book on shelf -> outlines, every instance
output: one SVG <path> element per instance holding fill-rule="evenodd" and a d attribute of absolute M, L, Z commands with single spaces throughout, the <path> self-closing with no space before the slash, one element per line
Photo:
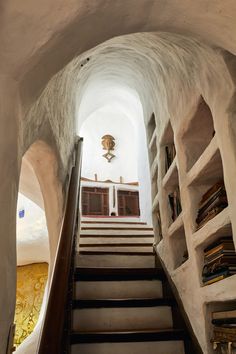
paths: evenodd
<path fill-rule="evenodd" d="M 202 280 L 204 285 L 208 285 L 214 282 L 224 279 L 229 276 L 232 275 L 236 274 L 236 271 L 230 271 L 229 269 L 225 269 L 217 272 L 216 273 L 207 275 L 202 277 Z"/>
<path fill-rule="evenodd" d="M 217 311 L 212 313 L 212 318 L 213 320 L 222 319 L 230 319 L 235 318 L 235 319 L 236 320 L 236 309 L 235 310 L 221 311 Z M 236 321 L 235 320 L 235 323 L 236 323 Z"/>
<path fill-rule="evenodd" d="M 225 208 L 228 206 L 228 202 L 224 183 L 222 180 L 216 183 L 203 195 L 201 200 L 199 204 L 199 207 L 196 220 L 197 225 L 197 229 L 200 229 L 207 222 L 213 218 L 218 214 Z"/>
<path fill-rule="evenodd" d="M 236 310 L 229 310 L 227 311 L 220 311 L 212 312 L 213 335 L 212 342 L 227 343 L 229 343 L 236 342 Z"/>
<path fill-rule="evenodd" d="M 170 195 L 169 193 L 168 199 L 169 197 L 169 202 L 172 214 L 171 217 L 172 217 L 172 221 L 175 221 L 178 216 L 179 216 L 182 211 L 180 196 L 180 192 L 178 186 L 175 191 L 173 191 Z"/>
<path fill-rule="evenodd" d="M 230 236 L 230 240 L 222 240 L 219 244 L 213 245 L 212 245 L 209 250 L 208 248 L 204 250 L 204 252 L 205 256 L 209 256 L 222 250 L 227 251 L 231 251 L 235 250 L 235 247 L 231 237 Z"/>
<path fill-rule="evenodd" d="M 214 242 L 204 250 L 204 263 L 202 271 L 202 280 L 204 285 L 208 285 L 212 283 L 223 279 L 229 276 L 236 274 L 236 254 L 233 241 L 232 236 L 224 236 L 226 237 L 221 237 L 215 242 Z"/>
<path fill-rule="evenodd" d="M 236 328 L 225 327 L 215 326 L 213 329 L 213 337 L 212 341 L 217 342 L 236 342 Z"/>
<path fill-rule="evenodd" d="M 167 172 L 173 161 L 175 157 L 176 153 L 175 147 L 174 143 L 172 144 L 166 145 L 165 148 L 165 172 Z"/>

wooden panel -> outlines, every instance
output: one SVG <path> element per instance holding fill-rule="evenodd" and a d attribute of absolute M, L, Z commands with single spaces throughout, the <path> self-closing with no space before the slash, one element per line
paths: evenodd
<path fill-rule="evenodd" d="M 137 191 L 122 190 L 118 190 L 118 212 L 119 216 L 138 216 L 140 215 L 139 202 L 139 192 Z"/>
<path fill-rule="evenodd" d="M 82 215 L 100 215 L 105 216 L 109 215 L 109 189 L 107 188 L 87 187 L 83 187 L 82 190 Z"/>

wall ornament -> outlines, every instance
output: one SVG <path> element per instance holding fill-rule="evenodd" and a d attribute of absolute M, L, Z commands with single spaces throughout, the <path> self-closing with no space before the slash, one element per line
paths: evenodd
<path fill-rule="evenodd" d="M 104 159 L 105 157 L 110 164 L 111 160 L 116 156 L 110 151 L 113 151 L 115 146 L 115 138 L 112 136 L 107 134 L 102 137 L 102 145 L 104 150 L 107 150 L 107 152 L 103 155 Z"/>

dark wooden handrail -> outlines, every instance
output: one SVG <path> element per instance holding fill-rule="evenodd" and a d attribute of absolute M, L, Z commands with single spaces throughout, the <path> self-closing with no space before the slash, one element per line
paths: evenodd
<path fill-rule="evenodd" d="M 70 309 L 67 307 L 70 306 L 71 278 L 73 275 L 73 269 L 75 241 L 77 236 L 78 228 L 79 202 L 80 177 L 81 167 L 82 145 L 82 139 L 78 139 L 75 148 L 75 164 L 72 168 L 64 216 L 58 248 L 51 283 L 46 311 L 37 353 L 40 354 L 59 354 L 65 352 L 65 342 L 70 325 L 69 313 Z"/>

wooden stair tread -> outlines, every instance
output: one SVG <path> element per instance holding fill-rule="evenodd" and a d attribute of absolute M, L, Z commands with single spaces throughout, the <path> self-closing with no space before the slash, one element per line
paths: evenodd
<path fill-rule="evenodd" d="M 90 332 L 86 331 L 76 332 L 72 332 L 70 337 L 71 341 L 71 344 L 82 343 L 94 343 L 117 342 L 132 342 L 155 341 L 159 341 L 182 340 L 187 338 L 186 333 L 181 329 L 173 329 L 168 329 L 146 330 L 122 331 Z"/>
<path fill-rule="evenodd" d="M 175 300 L 168 298 L 143 298 L 139 299 L 129 298 L 127 299 L 100 299 L 90 300 L 84 299 L 74 300 L 73 303 L 73 308 L 111 308 L 132 307 L 145 307 L 166 306 L 171 306 L 175 304 Z"/>

